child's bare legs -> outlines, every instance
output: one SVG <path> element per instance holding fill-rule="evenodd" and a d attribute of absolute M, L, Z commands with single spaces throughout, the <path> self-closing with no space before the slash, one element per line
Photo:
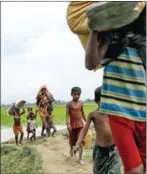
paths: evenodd
<path fill-rule="evenodd" d="M 42 124 L 42 129 L 41 136 L 45 136 L 44 132 L 45 128 L 44 124 L 43 126 Z"/>
<path fill-rule="evenodd" d="M 32 132 L 32 135 L 30 139 L 31 139 L 32 142 L 33 138 L 35 142 L 36 136 L 36 131 L 34 129 Z"/>
<path fill-rule="evenodd" d="M 52 127 L 53 129 L 52 137 L 55 137 L 55 132 L 56 134 L 57 130 L 55 126 Z"/>
<path fill-rule="evenodd" d="M 24 134 L 25 133 L 21 132 L 20 139 L 19 143 L 22 144 L 22 142 Z"/>
<path fill-rule="evenodd" d="M 29 125 L 27 123 L 27 130 L 26 128 L 27 134 L 27 139 L 29 139 Z"/>
<path fill-rule="evenodd" d="M 17 146 L 18 144 L 18 135 L 20 134 L 15 134 L 15 140 Z"/>
<path fill-rule="evenodd" d="M 70 156 L 73 156 L 73 152 L 72 154 L 73 150 L 73 146 L 70 146 Z"/>
<path fill-rule="evenodd" d="M 46 136 L 49 137 L 50 137 L 51 131 L 50 130 L 50 126 L 48 122 L 46 120 L 45 126 L 46 132 Z"/>
<path fill-rule="evenodd" d="M 36 129 L 34 132 L 34 142 L 36 139 Z"/>
<path fill-rule="evenodd" d="M 46 136 L 46 134 L 44 134 L 44 132 L 46 128 L 46 122 L 45 118 L 42 118 L 42 129 L 41 136 Z"/>
<path fill-rule="evenodd" d="M 27 132 L 27 139 L 29 139 L 29 132 Z"/>
<path fill-rule="evenodd" d="M 83 149 L 83 144 L 82 144 L 79 149 L 79 157 L 78 162 L 81 163 L 82 163 L 82 159 Z"/>
<path fill-rule="evenodd" d="M 48 137 L 52 136 L 51 135 L 51 133 L 50 128 L 46 128 L 47 136 Z"/>

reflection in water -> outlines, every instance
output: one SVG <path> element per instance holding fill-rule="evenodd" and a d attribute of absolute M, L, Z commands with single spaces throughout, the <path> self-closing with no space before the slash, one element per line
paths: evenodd
<path fill-rule="evenodd" d="M 8 140 L 12 138 L 14 138 L 13 128 L 1 128 L 1 142 L 3 142 Z M 58 125 L 56 126 L 57 130 L 61 130 L 66 128 L 66 125 Z M 39 136 L 40 136 L 41 132 L 41 127 L 38 127 L 36 130 L 36 135 Z M 26 137 L 27 136 L 26 127 L 22 127 L 24 128 L 24 133 L 25 133 L 24 137 Z"/>

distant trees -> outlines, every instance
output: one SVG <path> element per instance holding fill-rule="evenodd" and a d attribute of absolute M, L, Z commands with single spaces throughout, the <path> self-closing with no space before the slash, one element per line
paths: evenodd
<path fill-rule="evenodd" d="M 95 101 L 92 99 L 87 99 L 83 102 L 87 103 L 91 103 Z"/>

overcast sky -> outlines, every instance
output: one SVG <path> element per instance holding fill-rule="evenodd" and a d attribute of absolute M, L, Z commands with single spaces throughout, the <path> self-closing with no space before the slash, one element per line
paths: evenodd
<path fill-rule="evenodd" d="M 1 104 L 7 104 L 23 98 L 28 102 L 35 102 L 36 93 L 41 85 L 46 84 L 48 88 L 54 95 L 55 99 L 66 100 L 66 101 L 71 99 L 70 90 L 73 86 L 77 86 L 81 87 L 83 92 L 81 98 L 83 100 L 87 98 L 93 98 L 93 92 L 95 88 L 101 85 L 102 81 L 102 70 L 95 72 L 86 70 L 84 66 L 84 50 L 77 36 L 73 34 L 67 26 L 66 17 L 66 13 L 68 2 L 1 2 L 1 34 L 2 38 L 1 42 L 2 46 L 1 59 L 1 64 L 2 68 L 1 73 Z"/>

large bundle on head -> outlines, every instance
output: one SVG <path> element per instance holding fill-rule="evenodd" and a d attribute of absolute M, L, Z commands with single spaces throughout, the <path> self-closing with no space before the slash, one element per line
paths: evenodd
<path fill-rule="evenodd" d="M 79 38 L 81 42 L 84 49 L 86 48 L 87 41 L 89 36 L 89 30 L 87 21 L 86 12 L 87 9 L 90 5 L 96 3 L 94 2 L 86 2 L 82 1 L 84 2 L 70 2 L 68 6 L 67 13 L 67 22 L 69 27 L 73 33 L 77 34 L 77 35 Z"/>
<path fill-rule="evenodd" d="M 21 100 L 15 103 L 15 108 L 20 109 L 22 109 L 24 106 L 26 102 L 25 100 Z"/>
<path fill-rule="evenodd" d="M 84 49 L 86 48 L 87 40 L 88 42 L 89 32 L 89 28 L 92 30 L 106 31 L 115 29 L 126 25 L 130 23 L 136 19 L 142 11 L 145 6 L 145 2 L 125 2 L 127 1 L 121 2 L 98 2 L 94 1 L 86 2 L 82 1 L 84 2 L 70 2 L 68 6 L 67 13 L 67 22 L 69 27 L 73 33 L 77 34 L 81 42 Z"/>
<path fill-rule="evenodd" d="M 88 25 L 91 30 L 100 31 L 105 31 L 117 29 L 125 26 L 129 24 L 138 18 L 139 16 L 146 4 L 145 2 L 136 2 L 138 1 L 126 2 L 128 1 L 121 2 L 117 1 L 119 2 L 98 2 L 88 7 L 87 11 Z"/>
<path fill-rule="evenodd" d="M 53 96 L 52 95 L 50 91 L 49 93 L 47 86 L 46 85 L 42 85 L 39 90 L 36 97 L 37 100 L 40 96 L 41 94 L 42 96 L 42 89 L 45 89 L 46 91 L 46 96 L 48 100 L 54 100 Z"/>
<path fill-rule="evenodd" d="M 22 109 L 24 106 L 26 102 L 25 100 L 20 100 L 16 102 L 11 104 L 12 105 L 8 108 L 7 112 L 7 116 L 8 115 L 12 116 L 15 110 L 15 108 L 18 109 Z"/>

